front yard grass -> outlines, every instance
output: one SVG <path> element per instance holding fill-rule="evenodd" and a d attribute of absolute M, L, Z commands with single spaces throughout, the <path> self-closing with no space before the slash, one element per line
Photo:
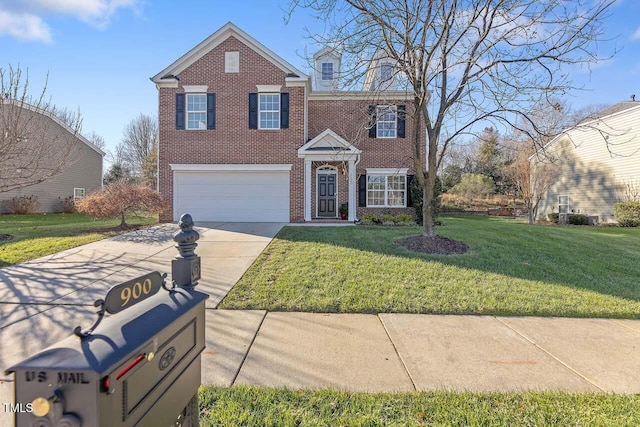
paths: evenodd
<path fill-rule="evenodd" d="M 0 235 L 7 234 L 13 236 L 13 240 L 0 241 L 0 268 L 37 258 L 119 234 L 114 228 L 119 225 L 120 219 L 95 220 L 90 216 L 78 214 L 34 214 L 30 215 L 0 215 Z M 157 216 L 133 216 L 127 217 L 127 224 L 132 225 L 144 225 L 157 223 Z"/>
<path fill-rule="evenodd" d="M 384 312 L 553 316 L 576 317 L 640 318 L 640 229 L 581 227 L 531 226 L 519 221 L 492 217 L 443 217 L 445 225 L 437 228 L 437 234 L 466 242 L 471 249 L 467 254 L 450 256 L 421 254 L 409 251 L 393 242 L 399 238 L 420 234 L 419 227 L 285 227 L 277 236 L 222 302 L 220 309 L 262 309 L 273 311 L 345 312 L 374 313 Z"/>
<path fill-rule="evenodd" d="M 352 393 L 330 390 L 312 391 L 306 390 L 296 391 L 255 387 L 236 386 L 229 388 L 201 387 L 199 391 L 201 413 L 200 426 L 407 426 L 423 426 L 427 425 L 454 426 L 636 426 L 640 417 L 640 395 L 575 394 L 551 392 L 497 393 L 468 393 L 438 392 L 383 394 Z"/>

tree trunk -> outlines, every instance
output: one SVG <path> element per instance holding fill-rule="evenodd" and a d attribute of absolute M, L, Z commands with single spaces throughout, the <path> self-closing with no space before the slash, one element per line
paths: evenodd
<path fill-rule="evenodd" d="M 126 223 L 126 215 L 125 211 L 122 211 L 121 214 L 121 218 L 120 229 L 125 229 L 128 227 Z"/>

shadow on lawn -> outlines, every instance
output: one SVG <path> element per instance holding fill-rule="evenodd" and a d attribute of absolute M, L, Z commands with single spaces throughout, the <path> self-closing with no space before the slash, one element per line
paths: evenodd
<path fill-rule="evenodd" d="M 445 226 L 435 228 L 439 235 L 462 241 L 469 245 L 471 251 L 462 255 L 435 255 L 412 252 L 397 244 L 397 239 L 420 234 L 421 229 L 416 227 L 378 227 L 374 226 L 340 227 L 286 227 L 276 237 L 283 240 L 322 243 L 398 257 L 435 262 L 464 269 L 476 270 L 505 276 L 592 291 L 633 301 L 640 301 L 640 289 L 638 281 L 640 274 L 640 229 L 577 227 L 532 226 L 519 221 L 492 217 L 459 216 L 444 218 Z"/>

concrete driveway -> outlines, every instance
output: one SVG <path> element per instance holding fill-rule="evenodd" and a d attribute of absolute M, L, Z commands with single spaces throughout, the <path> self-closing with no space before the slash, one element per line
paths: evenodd
<path fill-rule="evenodd" d="M 0 402 L 12 402 L 13 383 L 3 374 L 6 368 L 28 356 L 70 335 L 77 325 L 90 326 L 95 319 L 94 300 L 103 298 L 110 287 L 154 270 L 171 275 L 171 261 L 177 254 L 172 237 L 179 228 L 174 224 L 163 224 L 68 250 L 22 264 L 0 269 L 0 384 Z M 195 223 L 200 235 L 196 252 L 202 259 L 202 278 L 197 289 L 210 294 L 206 308 L 215 308 L 282 227 L 286 223 Z M 3 422 L 4 413 L 0 410 L 0 425 L 11 425 Z"/>

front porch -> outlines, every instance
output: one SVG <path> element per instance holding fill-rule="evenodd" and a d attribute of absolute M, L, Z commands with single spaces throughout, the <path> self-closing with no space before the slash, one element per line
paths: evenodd
<path fill-rule="evenodd" d="M 348 204 L 347 222 L 353 223 L 356 218 L 356 208 L 357 182 L 356 167 L 360 159 L 361 151 L 329 129 L 327 129 L 298 149 L 298 157 L 304 159 L 304 221 L 341 223 L 340 207 L 344 203 Z"/>

